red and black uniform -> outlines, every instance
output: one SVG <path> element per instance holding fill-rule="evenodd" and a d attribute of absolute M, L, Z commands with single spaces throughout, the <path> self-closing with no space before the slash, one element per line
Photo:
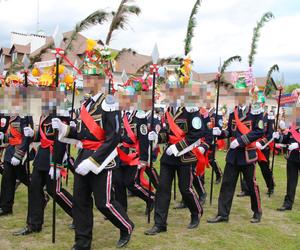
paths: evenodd
<path fill-rule="evenodd" d="M 226 158 L 226 163 L 224 171 L 223 178 L 218 201 L 218 216 L 229 217 L 234 193 L 239 174 L 241 172 L 242 172 L 248 185 L 251 199 L 251 208 L 254 213 L 260 215 L 262 214 L 259 188 L 256 182 L 255 164 L 260 155 L 256 150 L 255 141 L 261 138 L 264 132 L 263 127 L 263 116 L 262 112 L 258 112 L 251 110 L 251 106 L 246 106 L 244 110 L 241 108 L 235 107 L 235 111 L 230 114 L 227 129 L 222 131 L 220 138 L 226 138 L 230 137 L 232 140 L 237 139 L 239 145 L 236 149 L 229 148 Z"/>
<path fill-rule="evenodd" d="M 33 127 L 32 117 L 24 116 L 26 117 L 15 116 L 11 116 L 9 120 L 9 125 L 8 132 L 5 136 L 3 143 L 8 143 L 4 156 L 4 169 L 2 177 L 1 187 L 0 202 L 0 208 L 5 212 L 11 212 L 13 207 L 14 201 L 16 180 L 19 179 L 23 183 L 28 186 L 29 184 L 29 180 L 27 171 L 24 165 L 22 165 L 22 161 L 26 153 L 30 143 L 30 139 L 24 136 L 23 128 L 27 126 Z M 14 157 L 21 161 L 18 166 L 13 166 L 11 163 L 11 159 Z"/>
<path fill-rule="evenodd" d="M 9 116 L 2 113 L 0 113 L 0 132 L 3 132 L 1 133 L 6 134 L 8 129 L 9 123 Z M 5 144 L 0 143 L 0 174 L 2 174 L 4 170 L 4 166 L 2 161 L 2 157 L 6 146 Z"/>
<path fill-rule="evenodd" d="M 148 167 L 145 169 L 146 174 L 147 174 L 149 179 L 151 182 L 151 183 L 155 188 L 156 189 L 158 188 L 159 180 L 159 175 L 156 169 L 153 164 L 153 166 L 152 168 Z M 162 122 L 156 114 L 154 114 L 154 122 L 153 122 L 156 133 L 159 134 L 159 133 L 162 128 Z M 156 162 L 157 159 L 160 152 L 160 147 L 158 143 L 156 146 L 155 144 L 153 148 L 152 155 L 153 163 Z M 150 128 L 151 122 L 151 115 L 148 119 L 148 129 L 151 130 L 151 126 Z"/>
<path fill-rule="evenodd" d="M 194 178 L 193 171 L 194 171 L 193 167 L 197 161 L 195 154 L 190 151 L 178 157 L 171 155 L 167 155 L 166 150 L 165 150 L 161 158 L 159 186 L 155 198 L 155 215 L 154 213 L 155 226 L 162 229 L 166 229 L 167 225 L 167 219 L 171 196 L 172 182 L 177 172 L 179 188 L 184 201 L 189 209 L 192 216 L 201 216 L 203 212 L 202 207 L 197 196 L 192 187 Z M 166 143 L 169 145 L 175 145 L 178 151 L 180 152 L 194 143 L 204 136 L 203 122 L 201 118 L 198 110 L 188 110 L 183 107 L 181 107 L 176 111 L 170 108 L 166 113 L 166 127 L 159 132 L 159 143 Z"/>
<path fill-rule="evenodd" d="M 286 169 L 287 177 L 287 181 L 286 194 L 284 199 L 283 206 L 286 210 L 291 210 L 294 203 L 295 196 L 298 179 L 300 168 L 300 128 L 292 126 L 289 131 L 286 135 L 281 135 L 279 140 L 276 140 L 280 143 L 290 145 L 288 144 L 294 143 L 298 143 L 298 148 L 295 149 L 291 151 L 287 150 L 286 158 L 287 160 L 287 165 Z"/>
<path fill-rule="evenodd" d="M 66 136 L 80 141 L 83 148 L 79 150 L 77 158 L 75 162 L 75 170 L 81 162 L 88 158 L 100 168 L 105 162 L 109 161 L 98 175 L 91 172 L 83 176 L 75 172 L 74 179 L 74 199 L 73 216 L 75 227 L 75 249 L 90 249 L 92 240 L 93 218 L 93 198 L 98 209 L 110 222 L 120 229 L 120 233 L 131 233 L 133 229 L 133 224 L 129 219 L 124 209 L 121 204 L 115 200 L 115 196 L 113 192 L 112 184 L 113 174 L 112 176 L 113 169 L 119 166 L 119 158 L 114 153 L 120 141 L 120 111 L 105 111 L 102 105 L 106 100 L 106 95 L 100 94 L 92 98 L 90 98 L 81 106 L 80 119 L 77 123 L 77 127 L 69 127 Z"/>
<path fill-rule="evenodd" d="M 27 226 L 33 231 L 41 231 L 44 220 L 44 213 L 45 203 L 44 192 L 43 190 L 45 185 L 48 194 L 53 197 L 53 181 L 49 174 L 50 167 L 56 162 L 57 168 L 61 168 L 61 176 L 64 176 L 65 170 L 63 167 L 63 161 L 66 151 L 66 144 L 59 141 L 54 141 L 55 135 L 51 121 L 55 117 L 51 114 L 46 116 L 41 116 L 38 130 L 35 134 L 34 141 L 41 143 L 33 162 L 33 170 L 31 178 L 31 183 L 29 189 L 28 214 L 27 215 Z M 58 178 L 56 182 L 56 201 L 65 212 L 72 218 L 73 197 L 68 191 L 61 187 L 61 178 Z M 69 117 L 58 117 L 65 123 L 69 123 Z"/>
<path fill-rule="evenodd" d="M 143 200 L 149 205 L 154 202 L 154 193 L 150 191 L 150 195 L 148 189 L 142 185 L 141 181 L 142 175 L 144 173 L 143 169 L 138 169 L 139 162 L 143 162 L 146 166 L 148 162 L 149 152 L 149 146 L 148 133 L 146 112 L 134 111 L 129 116 L 124 112 L 123 121 L 121 127 L 121 141 L 122 143 L 121 150 L 128 155 L 127 161 L 122 161 L 122 157 L 121 159 L 120 168 L 117 170 L 116 177 L 117 178 L 115 187 L 116 189 L 116 200 L 122 204 L 127 212 L 127 196 L 126 187 L 134 194 Z"/>
<path fill-rule="evenodd" d="M 269 159 L 270 155 L 270 152 L 272 152 L 274 143 L 272 142 L 271 144 L 261 151 L 265 157 L 266 161 L 262 160 L 258 160 L 259 165 L 268 190 L 268 193 L 272 194 L 274 190 L 274 181 L 272 172 L 270 168 L 270 163 Z M 265 113 L 263 118 L 264 126 L 264 135 L 258 142 L 263 146 L 270 140 L 272 139 L 272 135 L 274 131 L 275 124 L 275 120 L 274 117 L 270 117 L 269 118 L 268 113 Z M 242 184 L 242 190 L 247 196 L 249 193 L 249 189 L 246 182 L 244 178 L 243 177 Z"/>
<path fill-rule="evenodd" d="M 213 169 L 216 175 L 216 181 L 218 181 L 221 179 L 222 175 L 222 171 L 217 162 L 213 153 L 213 152 L 217 150 L 217 148 L 216 144 L 212 144 L 210 148 L 208 157 L 209 161 L 209 164 Z M 221 130 L 223 125 L 223 120 L 222 115 L 219 115 L 218 113 L 218 122 L 216 125 L 215 120 L 216 114 L 213 112 L 209 112 L 208 115 L 209 121 L 208 121 L 209 123 L 207 127 L 208 127 L 208 129 L 215 127 L 219 127 Z M 211 136 L 212 134 L 212 130 L 210 130 Z"/>

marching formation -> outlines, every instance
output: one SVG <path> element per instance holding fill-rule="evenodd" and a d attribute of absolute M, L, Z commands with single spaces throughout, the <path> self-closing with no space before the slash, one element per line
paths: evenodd
<path fill-rule="evenodd" d="M 0 168 L 2 176 L 0 198 L 0 218 L 13 213 L 14 198 L 19 184 L 28 186 L 28 205 L 26 222 L 23 228 L 14 232 L 13 236 L 23 236 L 41 232 L 44 224 L 44 212 L 50 197 L 53 198 L 52 231 L 52 240 L 55 244 L 56 203 L 62 208 L 70 222 L 69 226 L 75 233 L 73 250 L 87 250 L 92 248 L 93 228 L 93 218 L 100 215 L 93 213 L 94 206 L 121 232 L 116 247 L 121 248 L 127 245 L 135 229 L 134 218 L 127 213 L 130 206 L 127 199 L 129 194 L 136 196 L 145 202 L 145 213 L 150 221 L 152 210 L 154 214 L 154 225 L 143 233 L 149 237 L 168 231 L 168 220 L 173 184 L 175 193 L 179 189 L 182 199 L 175 209 L 189 208 L 190 220 L 187 224 L 187 230 L 196 230 L 200 223 L 207 195 L 204 185 L 206 171 L 211 165 L 212 175 L 209 198 L 211 204 L 214 184 L 221 186 L 218 201 L 218 209 L 215 217 L 208 219 L 207 223 L 228 222 L 237 183 L 240 177 L 242 192 L 237 196 L 249 196 L 253 215 L 249 222 L 258 223 L 262 220 L 263 208 L 261 201 L 261 192 L 256 181 L 256 164 L 260 166 L 266 185 L 267 195 L 271 196 L 275 190 L 273 171 L 275 154 L 279 154 L 278 144 L 286 148 L 287 189 L 283 204 L 277 211 L 291 210 L 294 202 L 300 163 L 300 97 L 289 109 L 288 115 L 281 115 L 281 104 L 282 86 L 277 86 L 270 75 L 279 69 L 277 65 L 273 66 L 263 86 L 258 86 L 252 70 L 260 28 L 274 16 L 268 12 L 262 17 L 254 31 L 249 61 L 249 69 L 240 73 L 229 83 L 224 74 L 230 63 L 242 61 L 240 56 L 233 56 L 220 65 L 217 76 L 208 83 L 194 83 L 190 53 L 196 13 L 201 1 L 197 0 L 194 6 L 188 25 L 183 58 L 159 59 L 157 47 L 153 50 L 151 62 L 141 68 L 142 73 L 128 77 L 123 71 L 121 83 L 114 78 L 113 51 L 99 42 L 88 39 L 84 60 L 80 66 L 68 59 L 67 51 L 72 45 L 65 45 L 57 29 L 53 38 L 55 48 L 52 52 L 55 63 L 51 63 L 48 79 L 34 63 L 30 74 L 28 58 L 24 57 L 23 82 L 15 82 L 8 77 L 2 81 L 1 95 L 5 101 L 1 101 L 0 120 L 0 147 L 2 158 Z M 83 99 L 80 106 L 75 107 L 76 74 L 83 75 Z M 32 97 L 42 102 L 38 118 L 28 107 Z M 219 150 L 226 151 L 226 163 L 223 171 L 216 159 Z M 62 79 L 63 61 L 69 65 L 75 73 Z M 64 179 L 68 180 L 72 174 L 74 182 L 72 193 L 63 187 Z M 71 109 L 67 109 L 65 105 L 69 89 L 72 93 Z M 222 105 L 224 96 L 232 100 L 230 104 Z M 272 95 L 276 102 L 275 106 L 267 102 Z M 109 44 L 111 36 L 109 32 L 105 45 Z M 118 11 L 113 18 L 119 16 Z M 112 24 L 117 22 L 114 18 Z"/>

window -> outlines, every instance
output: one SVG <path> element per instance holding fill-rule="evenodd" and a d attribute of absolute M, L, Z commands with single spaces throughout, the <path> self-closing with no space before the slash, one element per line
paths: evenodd
<path fill-rule="evenodd" d="M 13 52 L 12 55 L 12 61 L 13 63 L 16 59 L 17 61 L 17 52 Z"/>

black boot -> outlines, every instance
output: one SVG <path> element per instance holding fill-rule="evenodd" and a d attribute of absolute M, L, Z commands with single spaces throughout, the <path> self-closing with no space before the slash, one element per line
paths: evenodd
<path fill-rule="evenodd" d="M 201 195 L 199 200 L 201 205 L 203 206 L 205 203 L 207 195 L 206 191 L 205 193 L 204 193 Z"/>
<path fill-rule="evenodd" d="M 241 191 L 238 195 L 237 193 L 237 197 L 242 197 L 249 196 L 249 194 L 247 192 L 243 191 Z"/>
<path fill-rule="evenodd" d="M 145 210 L 145 215 L 147 215 L 149 210 L 150 210 L 150 212 L 153 210 L 154 206 L 154 201 L 150 200 L 152 201 L 148 202 Z"/>
<path fill-rule="evenodd" d="M 282 212 L 288 210 L 292 210 L 292 207 L 284 204 L 285 205 L 283 205 L 279 208 L 277 208 L 277 211 L 281 211 Z"/>
<path fill-rule="evenodd" d="M 226 216 L 227 217 L 217 215 L 216 217 L 212 218 L 207 220 L 207 223 L 217 223 L 224 222 L 228 222 L 229 218 Z"/>
<path fill-rule="evenodd" d="M 116 247 L 119 248 L 125 247 L 129 242 L 131 237 L 131 234 L 133 233 L 128 233 L 127 231 L 125 232 L 126 231 L 121 231 L 120 234 L 120 238 L 117 243 Z"/>
<path fill-rule="evenodd" d="M 220 175 L 216 177 L 215 185 L 216 184 L 217 185 L 221 182 L 222 178 L 222 176 Z"/>
<path fill-rule="evenodd" d="M 200 222 L 199 216 L 197 215 L 191 215 L 191 220 L 188 226 L 187 227 L 188 229 L 192 229 L 197 228 Z"/>
<path fill-rule="evenodd" d="M 262 214 L 260 213 L 254 213 L 252 219 L 249 221 L 252 223 L 259 223 L 261 220 Z"/>
<path fill-rule="evenodd" d="M 166 227 L 159 227 L 155 225 L 152 227 L 152 228 L 144 232 L 145 235 L 156 235 L 162 232 L 166 232 L 167 231 Z"/>
<path fill-rule="evenodd" d="M 183 200 L 181 202 L 176 205 L 175 205 L 173 209 L 183 209 L 187 208 L 187 207 Z"/>
<path fill-rule="evenodd" d="M 0 209 L 0 216 L 4 216 L 12 214 L 12 210 L 8 210 L 6 211 L 1 208 Z"/>
<path fill-rule="evenodd" d="M 33 230 L 28 226 L 26 226 L 26 227 L 20 230 L 13 233 L 13 236 L 23 236 L 28 235 L 33 233 L 37 233 L 41 231 L 41 229 L 37 230 Z"/>
<path fill-rule="evenodd" d="M 271 189 L 270 187 L 267 192 L 267 195 L 270 196 L 274 193 L 274 188 Z"/>

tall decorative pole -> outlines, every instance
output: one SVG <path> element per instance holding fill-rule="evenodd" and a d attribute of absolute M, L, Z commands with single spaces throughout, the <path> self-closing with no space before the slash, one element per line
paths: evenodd
<path fill-rule="evenodd" d="M 24 73 L 24 85 L 27 89 L 28 85 L 28 71 L 30 63 L 30 61 L 27 55 L 25 53 L 22 61 L 24 68 L 23 75 Z M 27 137 L 28 143 L 27 150 L 26 148 L 27 153 L 26 166 L 28 186 L 28 195 L 29 195 L 30 171 L 30 159 L 29 161 L 30 148 L 29 137 Z M 30 126 L 29 115 L 28 113 L 26 116 L 26 118 L 27 126 L 29 127 Z"/>
<path fill-rule="evenodd" d="M 57 167 L 55 154 L 56 152 L 55 142 L 57 141 L 58 137 L 58 133 L 59 132 L 55 131 L 55 135 L 54 142 L 52 159 L 54 164 L 53 171 L 54 169 L 53 180 L 53 203 L 52 224 L 52 243 L 55 243 L 56 223 L 56 188 L 57 184 L 56 173 Z M 54 44 L 56 49 L 52 52 L 55 54 L 56 62 L 56 67 L 55 74 L 56 72 L 55 83 L 55 89 L 57 89 L 59 82 L 59 64 L 60 58 L 64 53 L 64 52 L 60 47 L 61 43 L 63 39 L 63 35 L 61 34 L 59 30 L 59 26 L 57 24 L 55 31 L 53 35 Z M 55 108 L 54 110 L 54 114 L 53 114 L 56 118 L 57 113 Z"/>
<path fill-rule="evenodd" d="M 281 103 L 282 92 L 283 88 L 284 78 L 282 74 L 282 76 L 281 83 L 279 87 L 278 88 L 275 84 L 274 87 L 277 89 L 275 90 L 279 90 L 278 102 L 277 107 L 277 111 L 275 125 L 275 132 L 277 131 L 279 122 L 279 115 Z M 275 142 L 274 145 L 272 155 L 271 172 L 273 176 L 274 161 L 275 159 Z"/>
<path fill-rule="evenodd" d="M 154 116 L 155 96 L 155 92 L 156 76 L 158 68 L 157 63 L 158 63 L 159 55 L 157 45 L 156 43 L 152 52 L 152 64 L 150 67 L 150 73 L 152 73 L 152 103 L 151 114 L 150 127 L 151 131 L 154 131 Z M 153 143 L 151 140 L 150 147 L 150 151 L 149 158 L 150 156 L 150 161 L 149 165 L 150 169 L 153 168 L 153 159 L 152 155 L 153 149 Z M 150 223 L 151 209 L 149 205 L 147 209 L 148 219 L 148 223 Z M 149 198 L 150 200 L 151 192 L 151 181 L 149 180 L 148 192 Z"/>

